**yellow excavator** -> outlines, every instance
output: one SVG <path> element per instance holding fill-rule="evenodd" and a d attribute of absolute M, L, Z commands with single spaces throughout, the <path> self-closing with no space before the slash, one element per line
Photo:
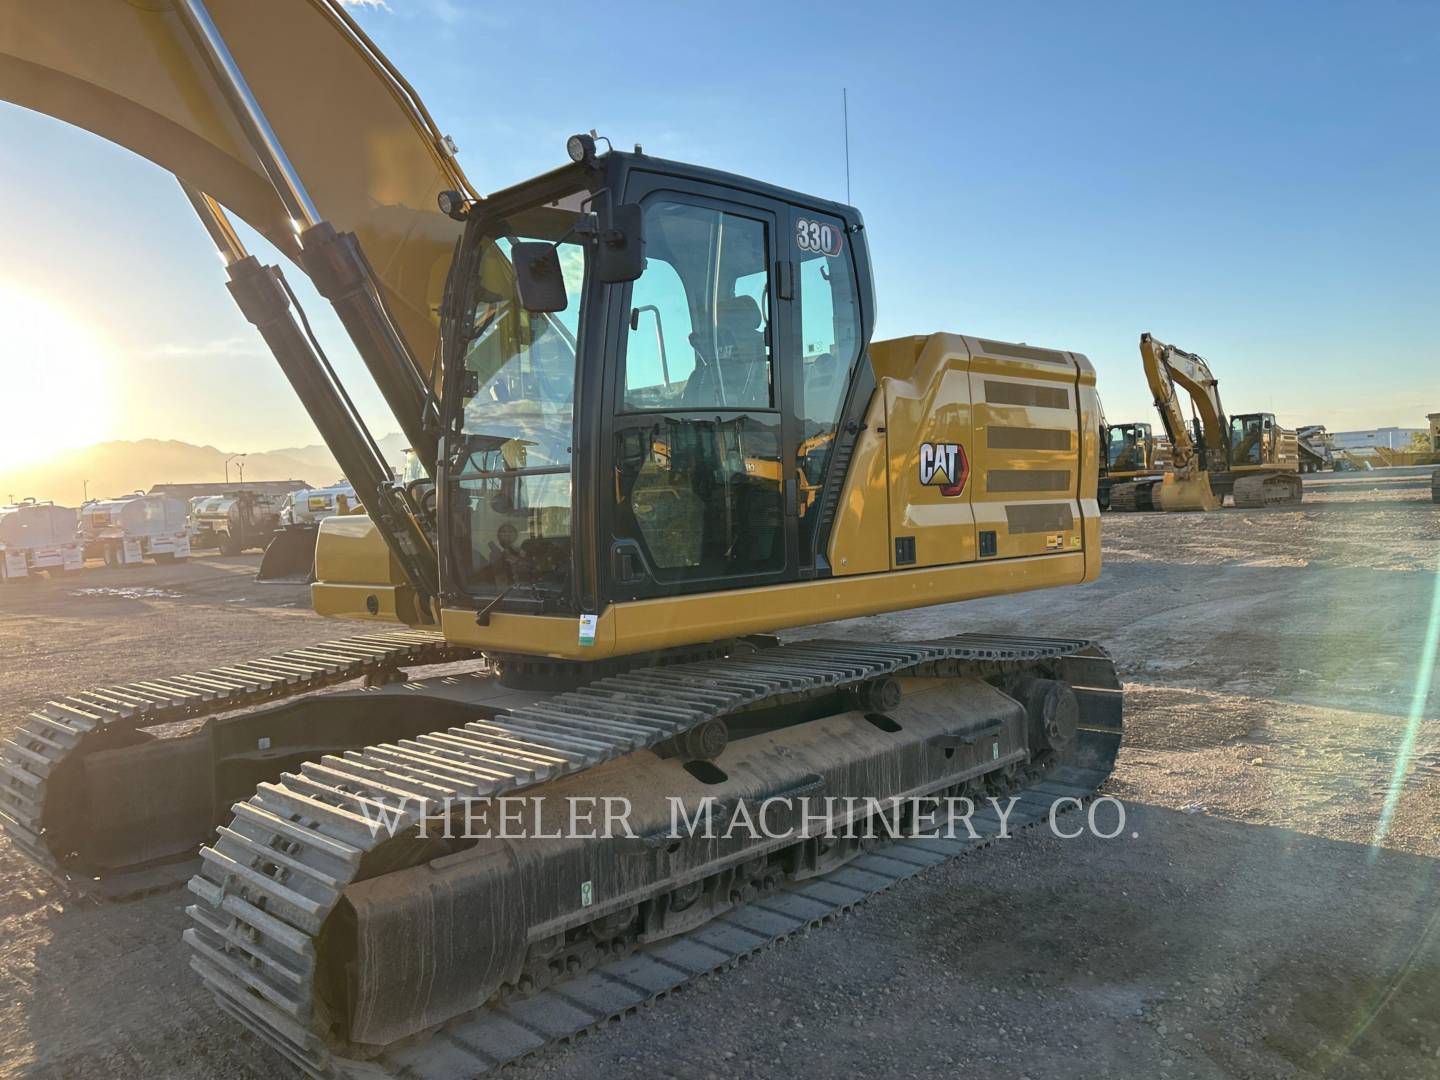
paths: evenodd
<path fill-rule="evenodd" d="M 222 258 L 231 296 L 267 344 L 367 510 L 323 521 L 315 550 L 314 609 L 371 626 L 364 633 L 243 663 L 72 693 L 31 712 L 0 747 L 0 827 L 58 880 L 100 897 L 124 897 L 188 879 L 191 966 L 226 1012 L 311 1076 L 474 1075 L 613 1017 L 976 845 L 964 834 L 891 842 L 865 828 L 916 823 L 911 800 L 995 796 L 1016 828 L 1086 799 L 1111 771 L 1121 736 L 1122 694 L 1110 659 L 1085 639 L 967 632 L 915 641 L 776 639 L 780 628 L 1090 581 L 1100 573 L 1098 402 L 1092 365 L 1079 353 L 945 333 L 872 342 L 875 306 L 863 219 L 854 208 L 736 175 L 571 138 L 558 168 L 482 198 L 417 94 L 336 0 L 0 0 L 0 96 L 128 147 L 173 174 Z M 335 309 L 422 468 L 395 480 L 279 269 L 246 252 L 231 213 L 279 247 Z M 558 828 L 565 813 L 622 799 L 615 829 Z M 505 798 L 522 799 L 523 836 L 506 835 Z"/>
<path fill-rule="evenodd" d="M 1157 477 L 1161 472 L 1157 444 L 1150 424 L 1145 422 L 1107 423 L 1102 408 L 1100 428 L 1101 453 L 1099 457 L 1099 476 L 1097 488 L 1097 500 L 1102 511 L 1110 508 L 1110 489 L 1117 484 L 1130 482 L 1143 478 Z"/>
<path fill-rule="evenodd" d="M 1280 426 L 1271 413 L 1225 415 L 1216 380 L 1204 358 L 1159 341 L 1145 332 L 1139 343 L 1145 373 L 1171 446 L 1170 465 L 1158 474 L 1109 485 L 1107 508 L 1119 511 L 1180 511 L 1220 509 L 1227 494 L 1236 508 L 1298 505 L 1303 497 L 1297 434 Z M 1192 426 L 1185 419 L 1177 386 L 1186 391 L 1198 416 Z"/>

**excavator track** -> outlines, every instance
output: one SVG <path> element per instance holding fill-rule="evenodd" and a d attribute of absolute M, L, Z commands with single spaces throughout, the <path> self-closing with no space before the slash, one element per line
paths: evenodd
<path fill-rule="evenodd" d="M 1089 642 L 969 635 L 922 644 L 812 640 L 722 660 L 632 670 L 535 703 L 418 738 L 326 756 L 259 788 L 202 854 L 202 868 L 189 885 L 201 902 L 189 907 L 191 964 L 224 1009 L 300 1069 L 315 1077 L 397 1075 L 409 1077 L 475 1075 L 584 1030 L 847 908 L 894 882 L 979 845 L 967 840 L 904 840 L 855 855 L 841 867 L 800 882 L 764 877 L 730 893 L 735 906 L 703 925 L 657 942 L 609 937 L 587 952 L 567 957 L 553 986 L 508 985 L 481 1007 L 430 1025 L 415 1036 L 357 1046 L 340 1034 L 322 984 L 331 915 L 358 882 L 387 879 L 368 859 L 391 835 L 449 808 L 448 799 L 494 798 L 578 773 L 667 742 L 740 710 L 803 701 L 889 676 L 937 680 L 1016 677 L 1040 670 L 1072 687 L 1080 709 L 1075 753 L 1047 769 L 1016 763 L 1025 752 L 1011 753 L 956 777 L 1013 793 L 1025 810 L 1014 826 L 1043 820 L 1054 798 L 1086 799 L 1113 769 L 1121 735 L 1121 688 L 1108 657 Z M 389 832 L 376 829 L 366 809 L 402 797 L 410 803 Z"/>
<path fill-rule="evenodd" d="M 30 712 L 11 736 L 0 741 L 0 826 L 12 842 L 63 885 L 102 898 L 124 898 L 182 882 L 172 871 L 151 868 L 101 878 L 71 864 L 68 852 L 54 850 L 46 824 L 52 778 L 71 760 L 100 741 L 168 723 L 201 719 L 298 695 L 361 678 L 383 680 L 404 667 L 452 662 L 476 657 L 474 651 L 449 644 L 438 631 L 400 630 L 381 634 L 337 639 L 247 662 L 221 666 L 188 675 L 114 685 L 57 698 Z"/>
<path fill-rule="evenodd" d="M 1065 769 L 1007 793 L 1018 800 L 1003 827 L 994 812 L 971 819 L 977 835 L 945 836 L 949 822 L 937 823 L 937 835 L 901 838 L 868 848 L 845 865 L 821 877 L 786 884 L 696 930 L 608 962 L 532 996 L 516 998 L 445 1025 L 426 1040 L 394 1048 L 367 1065 L 371 1071 L 347 1073 L 358 1078 L 381 1074 L 409 1080 L 451 1080 L 456 1076 L 477 1077 L 525 1059 L 552 1045 L 569 1042 L 803 932 L 820 927 L 916 874 L 1047 823 L 1052 804 L 1057 806 L 1057 817 L 1081 810 L 1109 774 L 1108 770 Z M 229 1015 L 249 1025 L 244 1013 L 221 1003 Z M 298 1059 L 290 1059 L 302 1069 L 321 1077 Z M 348 1075 L 342 1067 L 328 1076 Z"/>
<path fill-rule="evenodd" d="M 1142 509 L 1140 502 L 1143 495 L 1146 504 L 1144 508 L 1149 508 L 1148 484 L 1143 482 L 1128 482 L 1111 486 L 1106 509 L 1115 512 L 1135 512 Z"/>
<path fill-rule="evenodd" d="M 1297 506 L 1303 501 L 1303 482 L 1297 473 L 1273 473 L 1240 477 L 1235 480 L 1231 493 L 1234 506 L 1240 509 L 1252 509 L 1273 506 Z"/>

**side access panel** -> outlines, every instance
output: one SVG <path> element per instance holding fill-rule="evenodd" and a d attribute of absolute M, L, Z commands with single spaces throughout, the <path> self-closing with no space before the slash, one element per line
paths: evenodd
<path fill-rule="evenodd" d="M 973 431 L 968 348 L 959 335 L 935 334 L 880 345 L 913 349 L 905 374 L 894 373 L 888 348 L 875 362 L 884 399 L 889 483 L 890 569 L 948 565 L 976 560 L 975 516 L 971 508 Z"/>
<path fill-rule="evenodd" d="M 965 337 L 971 356 L 969 367 L 970 392 L 973 402 L 972 506 L 982 558 L 1011 558 L 1082 550 L 1084 521 L 1078 496 L 1081 483 L 1077 365 L 1070 353 L 985 339 Z"/>

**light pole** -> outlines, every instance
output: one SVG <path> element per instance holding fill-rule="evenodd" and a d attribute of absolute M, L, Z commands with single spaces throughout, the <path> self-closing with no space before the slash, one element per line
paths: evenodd
<path fill-rule="evenodd" d="M 244 466 L 243 455 L 241 460 L 237 462 L 237 466 L 239 473 L 239 483 L 243 486 L 243 472 Z"/>
<path fill-rule="evenodd" d="M 82 481 L 83 486 L 82 491 L 82 505 L 88 502 L 88 479 Z"/>
<path fill-rule="evenodd" d="M 236 453 L 228 456 L 224 459 L 225 475 L 225 483 L 229 485 L 229 462 L 234 459 L 246 456 L 244 453 Z M 243 483 L 243 463 L 240 467 L 242 471 L 241 476 L 241 480 Z"/>

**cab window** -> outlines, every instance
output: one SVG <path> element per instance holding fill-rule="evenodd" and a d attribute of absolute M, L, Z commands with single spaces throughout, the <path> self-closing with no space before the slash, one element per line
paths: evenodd
<path fill-rule="evenodd" d="M 576 380 L 576 340 L 583 317 L 586 260 L 583 247 L 568 236 L 584 192 L 553 204 L 517 213 L 495 225 L 496 234 L 484 241 L 476 274 L 475 302 L 463 354 L 464 376 L 460 386 L 462 431 L 451 465 L 449 511 L 463 587 L 483 595 L 521 587 L 552 596 L 564 594 L 570 581 L 572 510 L 571 454 Z M 510 255 L 516 240 L 556 241 L 566 295 L 565 309 L 552 313 L 529 313 L 519 302 Z"/>
<path fill-rule="evenodd" d="M 1261 416 L 1232 417 L 1231 424 L 1231 436 L 1232 458 L 1236 464 L 1262 464 L 1264 459 L 1264 435 Z"/>
<path fill-rule="evenodd" d="M 1140 464 L 1137 460 L 1136 448 L 1137 440 L 1134 429 L 1127 427 L 1111 427 L 1108 432 L 1108 463 L 1110 468 L 1117 471 L 1138 468 Z"/>
<path fill-rule="evenodd" d="M 647 269 L 632 289 L 622 407 L 627 411 L 691 409 L 768 409 L 774 406 L 766 230 L 765 223 L 724 210 L 662 199 L 646 205 Z"/>

